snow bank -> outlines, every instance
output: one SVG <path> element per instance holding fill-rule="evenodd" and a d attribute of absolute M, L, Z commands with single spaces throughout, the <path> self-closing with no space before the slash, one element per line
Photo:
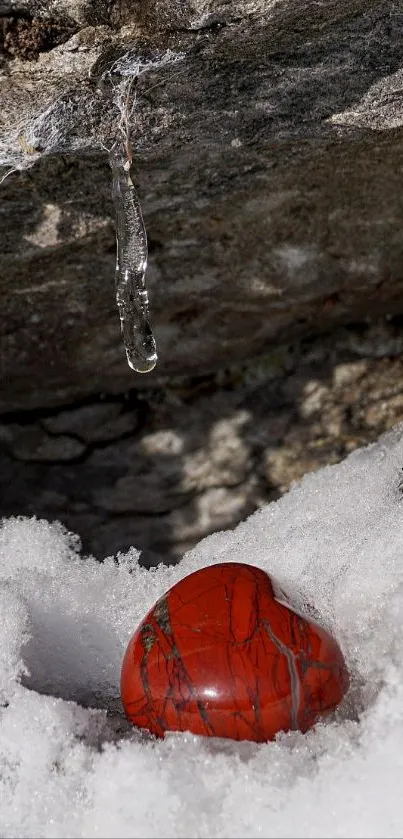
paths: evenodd
<path fill-rule="evenodd" d="M 138 566 L 136 550 L 100 564 L 79 554 L 79 541 L 60 526 L 33 519 L 7 519 L 0 530 L 0 835 L 10 837 L 362 837 L 402 836 L 403 804 L 403 502 L 399 486 L 403 461 L 403 426 L 339 464 L 306 477 L 283 498 L 254 514 L 234 531 L 216 534 L 204 540 L 176 567 L 147 570 Z M 352 675 L 352 687 L 339 711 L 306 735 L 293 732 L 265 745 L 205 739 L 189 735 L 172 735 L 158 743 L 124 723 L 119 702 L 119 672 L 124 649 L 139 620 L 163 591 L 189 572 L 210 563 L 232 560 L 252 562 L 273 574 L 295 605 L 315 615 L 338 639 Z"/>

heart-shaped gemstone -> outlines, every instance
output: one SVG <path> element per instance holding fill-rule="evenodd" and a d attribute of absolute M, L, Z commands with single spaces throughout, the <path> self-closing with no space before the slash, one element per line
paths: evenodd
<path fill-rule="evenodd" d="M 128 718 L 137 726 L 162 737 L 166 731 L 189 731 L 196 734 L 262 742 L 272 739 L 280 731 L 295 729 L 306 731 L 323 715 L 336 707 L 348 688 L 348 674 L 342 654 L 336 642 L 325 630 L 276 599 L 270 577 L 263 570 L 242 563 L 224 563 L 210 566 L 190 574 L 175 585 L 160 599 L 145 617 L 128 645 L 122 666 L 121 685 L 122 701 Z"/>

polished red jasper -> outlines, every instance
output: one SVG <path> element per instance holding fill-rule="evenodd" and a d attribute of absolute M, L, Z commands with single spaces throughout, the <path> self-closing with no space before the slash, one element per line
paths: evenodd
<path fill-rule="evenodd" d="M 189 731 L 197 734 L 261 742 L 271 739 L 279 732 L 293 729 L 308 730 L 320 716 L 337 706 L 348 688 L 348 675 L 342 654 L 337 644 L 325 630 L 276 599 L 270 577 L 261 569 L 241 563 L 224 563 L 210 566 L 191 574 L 172 587 L 155 605 L 143 620 L 128 646 L 123 662 L 121 680 L 122 699 L 126 714 L 134 724 L 162 737 L 166 731 Z"/>

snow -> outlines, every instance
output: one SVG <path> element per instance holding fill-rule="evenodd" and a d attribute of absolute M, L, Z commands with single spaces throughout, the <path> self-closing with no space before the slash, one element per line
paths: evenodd
<path fill-rule="evenodd" d="M 33 519 L 7 519 L 0 530 L 0 837 L 391 837 L 403 835 L 403 546 L 403 501 L 399 487 L 403 462 L 403 429 L 401 425 L 374 444 L 352 454 L 342 463 L 307 476 L 282 499 L 263 508 L 231 532 L 218 533 L 202 541 L 177 567 L 140 568 L 136 550 L 101 563 L 80 555 L 79 540 L 59 525 Z M 249 562 L 268 570 L 298 608 L 310 611 L 338 638 L 353 679 L 350 691 L 339 710 L 305 735 L 295 732 L 279 735 L 276 742 L 260 745 L 174 734 L 158 742 L 129 726 L 123 719 L 119 699 L 119 672 L 124 649 L 137 624 L 159 596 L 176 581 L 199 567 L 228 560 Z"/>

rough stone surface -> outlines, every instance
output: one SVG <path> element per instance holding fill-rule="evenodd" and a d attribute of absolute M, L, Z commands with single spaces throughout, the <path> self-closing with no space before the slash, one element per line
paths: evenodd
<path fill-rule="evenodd" d="M 120 401 L 85 405 L 65 411 L 61 411 L 52 416 L 45 416 L 42 420 L 42 427 L 52 435 L 72 434 L 87 444 L 101 442 L 105 442 L 135 431 L 138 425 L 138 414 L 136 410 L 124 411 Z"/>
<path fill-rule="evenodd" d="M 0 427 L 0 440 L 8 444 L 15 457 L 22 462 L 32 461 L 37 462 L 63 462 L 77 459 L 84 453 L 85 447 L 81 442 L 68 435 L 59 435 L 55 437 L 48 436 L 38 424 L 21 425 L 17 424 L 11 424 Z"/>
<path fill-rule="evenodd" d="M 403 194 L 397 183 L 403 164 L 402 124 L 403 2 L 356 0 L 234 0 L 230 3 L 195 0 L 82 1 L 0 0 L 4 24 L 1 69 L 0 159 L 15 171 L 3 182 L 0 231 L 0 346 L 2 381 L 0 411 L 60 404 L 103 392 L 119 394 L 126 389 L 164 385 L 174 375 L 201 376 L 266 353 L 277 343 L 328 332 L 353 320 L 402 312 Z M 120 338 L 113 291 L 115 236 L 107 158 L 100 145 L 115 133 L 118 115 L 107 90 L 97 91 L 96 81 L 104 67 L 128 47 L 146 61 L 169 50 L 185 55 L 183 60 L 140 76 L 132 128 L 136 175 L 150 241 L 149 286 L 160 361 L 155 372 L 146 379 L 128 370 Z"/>
<path fill-rule="evenodd" d="M 143 563 L 173 561 L 207 533 L 234 525 L 258 507 L 278 497 L 307 472 L 343 458 L 353 449 L 372 441 L 403 418 L 403 361 L 399 352 L 403 334 L 401 322 L 388 321 L 341 331 L 332 337 L 285 347 L 249 366 L 239 366 L 218 375 L 185 381 L 164 391 L 131 392 L 130 396 L 100 401 L 67 410 L 37 412 L 34 424 L 31 412 L 4 417 L 0 432 L 0 515 L 27 514 L 59 519 L 81 536 L 86 549 L 101 557 L 135 545 L 143 550 Z M 71 460 L 66 455 L 66 440 L 82 447 Z M 403 464 L 396 463 L 396 485 L 400 482 Z"/>

